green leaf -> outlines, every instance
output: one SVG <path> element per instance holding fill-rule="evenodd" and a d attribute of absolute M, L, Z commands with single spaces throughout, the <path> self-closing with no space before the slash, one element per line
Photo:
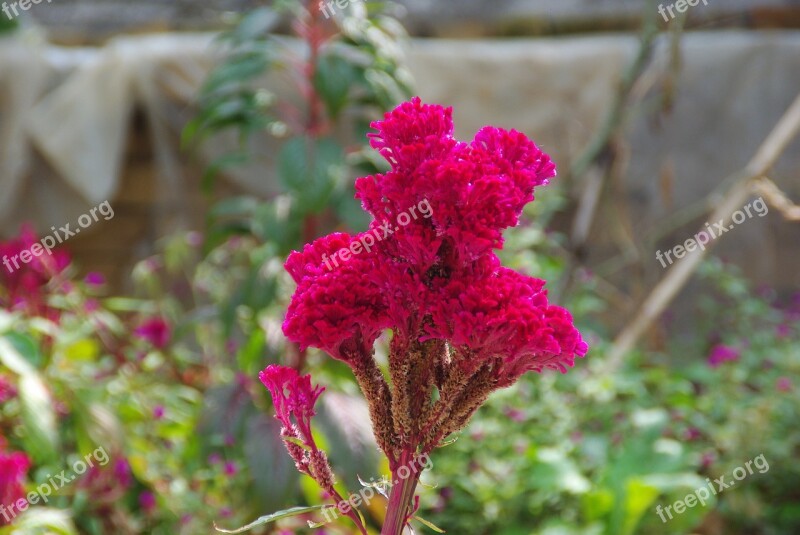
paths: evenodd
<path fill-rule="evenodd" d="M 430 529 L 438 533 L 444 533 L 446 532 L 432 523 L 418 516 L 413 516 L 412 519 L 418 521 Z"/>
<path fill-rule="evenodd" d="M 219 202 L 211 210 L 210 215 L 212 218 L 231 217 L 249 217 L 259 207 L 259 201 L 252 197 L 232 197 Z"/>
<path fill-rule="evenodd" d="M 24 436 L 25 448 L 32 456 L 37 463 L 52 462 L 58 460 L 58 435 L 55 414 L 51 397 L 42 379 L 37 374 L 26 374 L 21 377 L 19 385 L 19 394 L 22 410 L 22 418 L 26 432 Z"/>
<path fill-rule="evenodd" d="M 84 339 L 78 340 L 66 347 L 64 354 L 67 360 L 72 361 L 93 361 L 97 359 L 101 350 L 99 343 L 94 339 Z"/>
<path fill-rule="evenodd" d="M 240 348 L 237 357 L 239 368 L 245 373 L 253 375 L 257 372 L 263 359 L 266 342 L 266 335 L 263 329 L 256 329 L 249 337 L 245 345 Z"/>
<path fill-rule="evenodd" d="M 240 528 L 233 530 L 227 530 L 219 528 L 215 523 L 215 529 L 221 533 L 234 534 L 243 533 L 249 531 L 254 528 L 279 520 L 319 510 L 331 506 L 325 505 L 314 505 L 316 506 L 295 507 L 264 516 L 249 524 Z"/>
<path fill-rule="evenodd" d="M 0 361 L 13 372 L 21 376 L 36 374 L 36 370 L 31 363 L 29 359 L 26 359 L 7 335 L 0 337 Z"/>
<path fill-rule="evenodd" d="M 53 508 L 36 506 L 31 508 L 18 518 L 14 525 L 15 530 L 11 533 L 22 533 L 26 535 L 79 535 L 67 511 Z"/>
<path fill-rule="evenodd" d="M 659 491 L 654 487 L 645 483 L 640 479 L 631 479 L 626 483 L 625 504 L 625 515 L 623 525 L 621 532 L 624 535 L 632 535 L 635 531 L 643 516 L 646 511 L 659 495 Z"/>
<path fill-rule="evenodd" d="M 236 43 L 240 43 L 256 39 L 265 35 L 277 22 L 279 18 L 273 9 L 264 7 L 254 10 L 244 17 L 234 31 L 228 33 L 222 36 L 221 40 Z"/>
<path fill-rule="evenodd" d="M 332 54 L 328 54 L 319 58 L 314 79 L 314 84 L 325 104 L 329 115 L 333 120 L 337 120 L 341 112 L 347 104 L 351 86 L 356 82 L 357 70 L 343 57 Z"/>
<path fill-rule="evenodd" d="M 23 358 L 24 358 L 36 368 L 41 368 L 44 363 L 44 359 L 36 342 L 29 336 L 13 332 L 5 335 L 5 338 L 10 342 Z"/>
<path fill-rule="evenodd" d="M 342 148 L 333 140 L 325 138 L 317 140 L 305 137 L 296 137 L 286 142 L 280 152 L 278 168 L 279 178 L 283 186 L 297 196 L 299 205 L 308 213 L 319 212 L 325 208 L 340 176 L 344 165 L 344 156 Z"/>
<path fill-rule="evenodd" d="M 249 155 L 245 153 L 240 153 L 229 154 L 221 157 L 212 162 L 204 172 L 202 177 L 201 186 L 203 191 L 208 194 L 212 193 L 214 180 L 219 174 L 227 169 L 247 163 L 249 159 Z"/>

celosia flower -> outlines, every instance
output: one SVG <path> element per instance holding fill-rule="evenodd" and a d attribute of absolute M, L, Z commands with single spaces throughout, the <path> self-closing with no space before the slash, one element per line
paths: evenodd
<path fill-rule="evenodd" d="M 334 489 L 335 479 L 325 452 L 317 447 L 311 429 L 311 420 L 315 413 L 314 407 L 324 388 L 320 386 L 312 387 L 310 375 L 301 376 L 295 369 L 277 365 L 270 365 L 258 375 L 260 379 L 270 392 L 276 413 L 275 417 L 282 425 L 281 435 L 285 445 L 300 472 L 311 476 L 328 495 L 334 498 L 337 503 L 342 502 L 342 496 Z M 343 512 L 347 516 L 351 518 L 359 528 L 361 533 L 367 534 L 359 516 L 353 511 Z M 233 463 L 227 463 L 225 469 L 226 475 L 234 475 L 237 469 Z"/>
<path fill-rule="evenodd" d="M 296 464 L 298 470 L 311 476 L 327 491 L 333 487 L 333 477 L 324 455 L 316 446 L 311 429 L 311 418 L 315 415 L 314 406 L 324 388 L 320 386 L 312 387 L 310 375 L 300 376 L 295 369 L 276 365 L 270 365 L 258 375 L 260 379 L 270 392 L 276 413 L 275 418 L 282 423 L 281 435 L 289 452 Z M 305 448 L 299 445 L 298 440 Z"/>
<path fill-rule="evenodd" d="M 147 341 L 157 349 L 164 349 L 169 343 L 171 336 L 171 328 L 169 324 L 166 320 L 160 317 L 154 317 L 148 319 L 144 322 L 134 331 L 134 335 L 142 339 Z"/>
<path fill-rule="evenodd" d="M 713 347 L 708 357 L 708 365 L 713 368 L 717 368 L 725 362 L 738 360 L 740 356 L 740 351 L 735 347 L 719 344 Z"/>
<path fill-rule="evenodd" d="M 58 317 L 58 312 L 47 305 L 47 285 L 70 264 L 70 257 L 62 250 L 54 250 L 49 253 L 41 246 L 38 236 L 30 225 L 24 225 L 17 237 L 5 242 L 0 242 L 0 307 L 19 310 L 31 315 L 43 315 L 54 319 Z M 23 262 L 19 255 L 30 256 L 29 262 Z M 33 255 L 37 250 L 40 255 Z"/>
<path fill-rule="evenodd" d="M 314 406 L 318 398 L 325 389 L 320 386 L 312 387 L 310 375 L 300 376 L 295 369 L 277 365 L 270 365 L 258 375 L 261 381 L 271 393 L 276 413 L 276 418 L 286 427 L 293 427 L 292 417 L 294 417 L 301 430 L 310 436 L 310 420 L 315 415 Z"/>
<path fill-rule="evenodd" d="M 0 505 L 11 505 L 25 497 L 25 491 L 23 484 L 31 465 L 30 461 L 24 453 L 18 452 L 4 452 L 4 443 L 0 445 Z M 0 514 L 0 526 L 8 525 L 13 518 L 9 519 Z"/>
<path fill-rule="evenodd" d="M 517 225 L 524 206 L 534 199 L 534 190 L 556 175 L 554 163 L 529 138 L 517 131 L 484 126 L 469 143 L 455 140 L 451 109 L 423 103 L 418 97 L 401 105 L 372 126 L 378 131 L 369 135 L 371 145 L 391 164 L 388 172 L 356 179 L 355 196 L 373 219 L 365 233 L 354 235 L 336 233 L 321 238 L 289 256 L 285 267 L 297 284 L 283 327 L 285 335 L 303 349 L 314 346 L 349 364 L 366 396 L 377 442 L 387 455 L 393 472 L 420 453 L 428 454 L 446 435 L 462 429 L 492 391 L 512 384 L 525 372 L 552 369 L 564 372 L 589 350 L 566 310 L 549 303 L 544 281 L 504 268 L 494 251 L 503 247 L 503 230 Z M 412 512 L 409 490 L 393 489 L 386 523 L 397 533 Z M 287 398 L 280 386 L 297 380 L 274 371 L 269 384 L 280 418 L 287 427 Z M 389 383 L 373 359 L 374 343 L 386 329 L 392 332 L 389 356 Z M 337 257 L 344 261 L 333 270 L 328 260 Z"/>
<path fill-rule="evenodd" d="M 0 374 L 0 403 L 4 403 L 17 396 L 17 391 L 13 384 L 4 376 Z"/>
<path fill-rule="evenodd" d="M 417 98 L 400 106 L 374 125 L 371 144 L 391 163 L 390 172 L 356 180 L 356 196 L 373 218 L 368 233 L 386 236 L 393 229 L 392 234 L 331 271 L 323 261 L 365 236 L 339 233 L 323 237 L 289 256 L 285 267 L 298 284 L 284 323 L 284 333 L 303 348 L 315 346 L 352 366 L 373 407 L 373 424 L 384 426 L 387 414 L 376 406 L 387 401 L 386 389 L 369 364 L 376 339 L 386 328 L 394 331 L 390 372 L 407 365 L 419 369 L 413 391 L 391 393 L 404 399 L 392 403 L 430 399 L 429 389 L 450 377 L 454 407 L 442 408 L 451 411 L 450 424 L 431 422 L 428 430 L 450 431 L 463 425 L 492 390 L 512 384 L 525 372 L 551 368 L 563 372 L 589 349 L 565 309 L 549 304 L 544 282 L 502 267 L 493 250 L 503 247 L 502 231 L 517 224 L 524 205 L 534 199 L 533 190 L 556 175 L 552 160 L 521 132 L 490 127 L 482 128 L 468 144 L 453 138 L 452 109 L 423 103 Z M 410 415 L 398 416 L 406 410 L 394 406 L 395 432 L 423 431 L 411 423 L 429 408 L 415 405 Z M 432 216 L 402 220 L 404 212 L 428 202 Z M 376 430 L 383 448 L 387 446 L 389 430 Z M 403 382 L 403 378 L 392 374 L 393 381 Z"/>

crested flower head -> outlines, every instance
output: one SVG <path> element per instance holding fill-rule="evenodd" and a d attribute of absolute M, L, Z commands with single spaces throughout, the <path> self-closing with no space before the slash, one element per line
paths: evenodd
<path fill-rule="evenodd" d="M 157 349 L 163 349 L 167 347 L 171 338 L 171 329 L 170 325 L 164 318 L 156 316 L 146 320 L 138 327 L 134 331 L 135 336 L 148 342 Z"/>
<path fill-rule="evenodd" d="M 5 445 L 0 441 L 0 504 L 10 505 L 16 503 L 17 500 L 24 498 L 25 494 L 23 483 L 31 464 L 29 459 L 24 453 L 18 452 L 9 452 L 3 451 Z M 0 516 L 0 526 L 6 525 L 4 518 Z"/>
<path fill-rule="evenodd" d="M 317 447 L 311 429 L 311 418 L 316 414 L 314 408 L 317 400 L 324 390 L 321 386 L 312 387 L 310 375 L 301 376 L 295 369 L 277 365 L 270 365 L 259 374 L 259 378 L 270 392 L 276 413 L 276 417 L 282 424 L 281 437 L 298 470 L 312 477 L 324 489 L 330 492 L 333 488 L 335 480 L 326 455 Z M 235 465 L 228 463 L 225 469 L 227 475 L 233 475 L 236 471 Z M 305 446 L 299 446 L 298 441 Z"/>
<path fill-rule="evenodd" d="M 9 381 L 7 377 L 0 375 L 0 403 L 4 403 L 17 396 L 17 391 L 13 384 Z"/>
<path fill-rule="evenodd" d="M 568 311 L 548 303 L 545 282 L 502 267 L 494 251 L 503 247 L 502 231 L 518 224 L 523 207 L 534 198 L 534 190 L 556 175 L 554 163 L 529 139 L 519 131 L 488 127 L 481 129 L 470 142 L 460 142 L 453 137 L 452 109 L 423 103 L 417 97 L 387 114 L 383 121 L 372 123 L 377 132 L 370 135 L 370 143 L 391 164 L 391 171 L 356 180 L 356 196 L 373 219 L 367 232 L 353 236 L 337 233 L 319 239 L 289 257 L 285 266 L 298 285 L 287 313 L 283 332 L 302 347 L 315 346 L 348 363 L 370 352 L 376 339 L 385 329 L 392 329 L 402 348 L 432 340 L 444 341 L 454 350 L 454 362 L 469 372 L 492 360 L 494 380 L 499 387 L 513 383 L 522 373 L 552 368 L 563 372 L 588 350 Z"/>
<path fill-rule="evenodd" d="M 30 225 L 24 225 L 17 237 L 5 242 L 0 242 L 0 307 L 19 310 L 32 315 L 45 315 L 54 318 L 59 315 L 47 305 L 47 285 L 70 264 L 70 257 L 61 250 L 48 251 L 41 244 L 38 236 Z M 29 258 L 27 264 L 22 258 Z"/>
<path fill-rule="evenodd" d="M 301 376 L 295 369 L 277 365 L 270 365 L 258 375 L 260 379 L 270 392 L 276 412 L 276 418 L 286 427 L 292 427 L 292 417 L 299 422 L 307 422 L 315 415 L 314 406 L 324 388 L 320 386 L 312 387 L 310 375 Z"/>

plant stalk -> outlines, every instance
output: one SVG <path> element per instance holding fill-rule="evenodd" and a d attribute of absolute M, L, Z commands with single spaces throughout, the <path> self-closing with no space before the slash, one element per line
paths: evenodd
<path fill-rule="evenodd" d="M 396 469 L 392 473 L 392 479 L 393 485 L 390 492 L 386 518 L 380 535 L 402 535 L 407 520 L 411 512 L 412 502 L 415 495 L 415 490 L 421 474 L 415 469 L 411 469 L 414 458 L 413 453 L 404 452 L 401 456 L 401 461 Z M 399 476 L 401 472 L 408 477 L 403 478 Z"/>

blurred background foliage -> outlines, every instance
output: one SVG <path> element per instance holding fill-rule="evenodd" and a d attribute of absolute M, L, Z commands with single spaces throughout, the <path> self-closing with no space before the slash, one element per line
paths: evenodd
<path fill-rule="evenodd" d="M 414 92 L 400 53 L 403 31 L 385 3 L 351 3 L 340 17 L 324 21 L 317 10 L 289 0 L 248 14 L 218 41 L 227 56 L 202 89 L 197 116 L 183 134 L 187 150 L 221 132 L 236 132 L 240 149 L 215 161 L 205 174 L 204 189 L 212 193 L 218 172 L 257 157 L 251 135 L 266 131 L 279 149 L 277 173 L 282 192 L 267 202 L 253 197 L 226 198 L 211 209 L 205 230 L 164 237 L 159 254 L 140 262 L 132 274 L 137 290 L 132 296 L 108 295 L 100 273 L 77 281 L 67 258 L 60 265 L 33 265 L 0 285 L 0 427 L 7 451 L 24 451 L 32 461 L 26 491 L 102 445 L 111 462 L 57 492 L 46 506 L 36 506 L 0 533 L 171 534 L 211 533 L 213 524 L 232 528 L 279 508 L 326 503 L 313 481 L 298 476 L 283 450 L 266 391 L 255 379 L 259 370 L 278 362 L 313 372 L 314 381 L 327 386 L 316 430 L 340 478 L 344 496 L 360 488 L 359 480 L 386 474 L 372 440 L 362 400 L 347 368 L 316 351 L 301 351 L 284 340 L 280 325 L 293 285 L 281 266 L 289 252 L 318 236 L 336 230 L 362 230 L 367 222 L 353 197 L 352 179 L 384 169 L 365 141 L 370 122 Z M 421 515 L 449 533 L 520 535 L 724 533 L 728 534 L 785 535 L 800 532 L 799 453 L 797 374 L 800 369 L 800 295 L 789 301 L 767 288 L 754 288 L 732 267 L 711 259 L 700 270 L 702 322 L 688 338 L 669 340 L 660 351 L 638 352 L 619 365 L 603 358 L 612 336 L 602 318 L 615 314 L 601 280 L 579 268 L 559 303 L 572 310 L 593 349 L 568 375 L 528 376 L 513 388 L 495 395 L 460 437 L 433 457 L 433 470 L 423 478 Z M 557 183 L 539 195 L 523 225 L 508 232 L 503 261 L 511 268 L 546 279 L 557 289 L 568 266 L 567 237 L 544 230 L 569 203 Z M 772 468 L 663 524 L 655 512 L 656 505 L 668 505 L 763 453 Z M 282 100 L 257 83 L 269 74 L 286 77 L 295 87 L 295 100 Z M 307 533 L 306 516 L 263 528 L 265 533 Z M 375 534 L 385 506 L 379 497 L 365 508 Z M 297 41 L 269 33 L 276 20 L 288 20 Z M 325 533 L 354 533 L 352 525 L 325 525 Z M 21 247 L 25 237 L 4 247 Z"/>

